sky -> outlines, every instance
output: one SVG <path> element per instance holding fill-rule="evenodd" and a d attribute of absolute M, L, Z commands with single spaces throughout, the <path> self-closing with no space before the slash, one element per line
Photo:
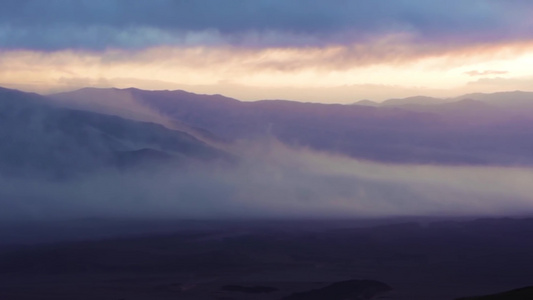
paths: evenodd
<path fill-rule="evenodd" d="M 526 0 L 458 0 L 438 1 L 416 0 L 252 0 L 132 0 L 3 0 L 0 5 L 0 86 L 44 93 L 54 93 L 88 86 L 151 89 L 182 89 L 197 93 L 222 94 L 243 100 L 280 99 L 333 103 L 350 103 L 363 99 L 378 100 L 419 95 L 450 97 L 472 92 L 490 92 L 516 90 L 533 90 L 533 2 Z"/>

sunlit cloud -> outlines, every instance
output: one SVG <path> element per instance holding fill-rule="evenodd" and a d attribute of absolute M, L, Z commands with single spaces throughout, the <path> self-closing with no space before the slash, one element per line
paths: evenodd
<path fill-rule="evenodd" d="M 473 88 L 472 79 L 497 76 L 507 79 L 532 77 L 529 66 L 533 60 L 533 23 L 531 19 L 533 4 L 527 1 L 477 0 L 468 1 L 452 0 L 442 3 L 430 3 L 421 0 L 377 1 L 332 1 L 230 0 L 222 2 L 213 0 L 181 1 L 157 0 L 133 3 L 124 0 L 64 1 L 29 1 L 7 1 L 0 12 L 0 84 L 35 91 L 53 92 L 85 86 L 135 86 L 148 89 L 167 89 L 186 88 L 194 92 L 216 92 L 248 100 L 276 97 L 299 100 L 348 102 L 358 98 L 370 98 L 378 100 L 423 92 L 431 96 L 451 96 Z M 392 93 L 385 95 L 363 89 L 379 86 Z M 341 94 L 326 95 L 333 90 L 348 91 Z M 252 89 L 259 91 L 253 95 L 247 91 Z"/>
<path fill-rule="evenodd" d="M 185 88 L 195 92 L 217 92 L 214 87 L 230 96 L 241 98 L 245 100 L 271 98 L 274 94 L 261 94 L 261 90 L 272 89 L 279 91 L 293 89 L 294 93 L 279 93 L 278 97 L 301 100 L 314 93 L 295 93 L 304 89 L 322 90 L 323 101 L 351 101 L 364 98 L 382 99 L 399 96 L 392 94 L 378 96 L 369 89 L 366 93 L 364 87 L 383 86 L 391 90 L 408 90 L 412 93 L 421 92 L 436 96 L 451 96 L 460 92 L 473 76 L 491 75 L 524 77 L 532 74 L 528 67 L 533 60 L 533 43 L 523 42 L 498 45 L 477 45 L 464 48 L 453 48 L 445 49 L 413 44 L 407 36 L 388 36 L 369 43 L 348 46 L 277 48 L 253 49 L 229 46 L 217 47 L 160 47 L 134 51 L 127 50 L 87 51 L 64 50 L 52 52 L 3 50 L 0 59 L 0 84 L 15 87 L 19 85 L 24 89 L 45 92 L 61 91 L 86 86 L 115 87 L 128 87 L 133 86 L 149 89 L 172 89 Z M 336 94 L 327 95 L 326 91 L 351 89 L 356 95 Z M 258 91 L 255 95 L 249 95 L 244 90 L 254 88 Z M 471 70 L 483 70 L 476 74 Z M 308 100 L 317 101 L 321 100 L 314 98 Z"/>
<path fill-rule="evenodd" d="M 474 77 L 478 76 L 497 75 L 501 75 L 508 74 L 508 72 L 507 71 L 493 70 L 485 70 L 481 71 L 477 70 L 474 70 L 470 71 L 464 72 L 464 74 Z"/>

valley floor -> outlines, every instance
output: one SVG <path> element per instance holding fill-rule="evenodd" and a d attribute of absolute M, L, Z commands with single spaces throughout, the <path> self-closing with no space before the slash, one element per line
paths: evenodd
<path fill-rule="evenodd" d="M 60 241 L 28 245 L 4 245 L 0 254 L 0 299 L 107 299 L 111 300 L 172 299 L 225 300 L 254 299 L 282 299 L 294 293 L 318 289 L 335 282 L 353 279 L 368 279 L 382 282 L 393 288 L 391 292 L 380 294 L 371 299 L 418 300 L 452 300 L 460 297 L 495 293 L 533 284 L 533 243 L 529 237 L 533 230 L 533 219 L 485 219 L 472 221 L 451 221 L 426 223 L 414 222 L 367 226 L 344 225 L 326 226 L 258 226 L 246 224 L 183 229 L 172 233 L 156 233 L 73 241 Z M 269 287 L 273 291 L 258 293 L 223 289 L 229 285 L 244 287 Z"/>

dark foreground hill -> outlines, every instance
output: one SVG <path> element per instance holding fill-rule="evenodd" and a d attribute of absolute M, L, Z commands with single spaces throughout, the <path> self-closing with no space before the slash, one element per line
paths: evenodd
<path fill-rule="evenodd" d="M 533 276 L 533 219 L 482 219 L 472 221 L 428 221 L 373 225 L 348 221 L 250 222 L 163 222 L 150 221 L 138 222 L 120 220 L 104 222 L 97 220 L 56 224 L 35 224 L 33 231 L 62 234 L 63 242 L 36 244 L 29 239 L 23 242 L 20 235 L 32 237 L 32 228 L 15 226 L 1 227 L 0 235 L 4 243 L 17 231 L 16 242 L 0 246 L 0 294 L 3 299 L 134 299 L 141 300 L 176 299 L 199 300 L 228 299 L 245 300 L 316 299 L 370 299 L 378 293 L 393 290 L 374 299 L 407 300 L 450 300 L 469 295 L 481 295 L 531 285 Z M 523 292 L 512 292 L 503 296 L 519 295 Z"/>
<path fill-rule="evenodd" d="M 363 300 L 368 299 L 372 299 L 378 295 L 392 290 L 393 289 L 386 284 L 372 280 L 349 280 L 347 281 L 337 282 L 322 288 L 311 290 L 311 291 L 295 293 L 283 298 L 283 300 L 334 300 L 357 299 Z"/>
<path fill-rule="evenodd" d="M 472 297 L 459 298 L 456 300 L 528 300 L 533 299 L 533 286 L 528 286 L 530 287 L 526 287 L 504 292 L 491 295 Z"/>

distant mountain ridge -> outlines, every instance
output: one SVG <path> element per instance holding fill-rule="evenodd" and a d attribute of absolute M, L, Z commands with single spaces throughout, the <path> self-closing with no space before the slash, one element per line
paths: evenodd
<path fill-rule="evenodd" d="M 58 107 L 50 104 L 48 98 L 34 94 L 0 88 L 0 95 L 0 167 L 0 173 L 13 175 L 32 174 L 42 174 L 46 176 L 69 176 L 76 173 L 111 167 L 128 167 L 166 157 L 176 161 L 191 159 L 210 159 L 222 155 L 221 151 L 217 150 L 186 133 L 166 128 L 160 124 L 134 121 L 110 115 Z"/>
<path fill-rule="evenodd" d="M 511 91 L 509 92 L 485 93 L 481 93 L 467 94 L 453 99 L 463 99 L 468 98 L 481 101 L 491 105 L 494 105 L 502 107 L 506 106 L 509 107 L 517 107 L 524 106 L 533 107 L 533 92 L 515 91 Z"/>
<path fill-rule="evenodd" d="M 67 108 L 92 111 L 94 112 L 114 115 L 129 119 L 146 122 L 158 123 L 168 128 L 186 132 L 205 142 L 217 141 L 216 137 L 210 133 L 200 128 L 194 128 L 185 124 L 177 119 L 173 119 L 166 115 L 159 112 L 159 109 L 153 107 L 148 103 L 142 100 L 137 94 L 143 91 L 135 88 L 122 89 L 110 88 L 111 89 L 89 88 L 84 88 L 76 91 L 54 94 L 46 98 L 52 103 Z M 184 91 L 175 91 L 175 92 L 187 94 L 188 96 L 195 95 Z"/>
<path fill-rule="evenodd" d="M 438 98 L 422 96 L 415 96 L 411 97 L 394 99 L 389 99 L 384 101 L 380 103 L 380 106 L 392 106 L 411 105 L 415 104 L 416 105 L 434 105 L 443 104 L 449 101 L 446 101 L 448 100 Z"/>
<path fill-rule="evenodd" d="M 227 140 L 276 138 L 289 145 L 308 147 L 316 150 L 344 154 L 357 158 L 378 161 L 402 163 L 457 164 L 481 164 L 512 165 L 533 164 L 533 133 L 525 129 L 533 127 L 533 114 L 528 111 L 528 99 L 533 93 L 515 92 L 497 94 L 503 97 L 516 97 L 523 107 L 515 106 L 508 109 L 494 104 L 493 94 L 475 94 L 453 99 L 441 99 L 426 97 L 414 97 L 390 100 L 384 105 L 375 106 L 308 103 L 280 100 L 269 100 L 245 102 L 219 95 L 202 95 L 181 91 L 148 91 L 131 88 L 127 89 L 86 89 L 49 96 L 61 105 L 72 105 L 71 100 L 84 105 L 85 109 L 92 109 L 93 104 L 112 103 L 117 94 L 127 98 L 133 103 L 132 107 L 141 108 L 146 115 L 156 115 L 166 122 L 200 130 L 222 140 Z M 115 114 L 112 106 L 108 113 Z"/>

